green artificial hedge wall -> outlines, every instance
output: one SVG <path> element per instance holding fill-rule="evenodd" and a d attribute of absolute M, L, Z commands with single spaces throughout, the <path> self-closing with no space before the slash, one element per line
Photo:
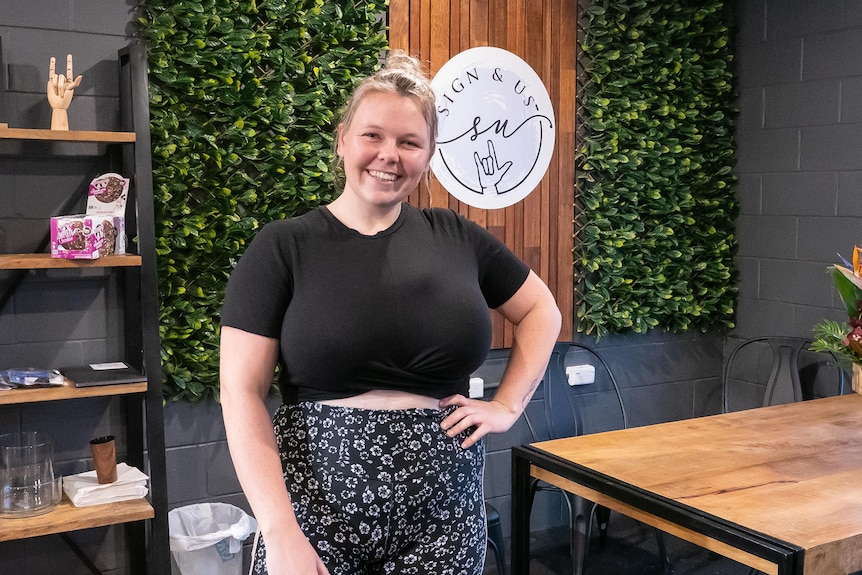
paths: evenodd
<path fill-rule="evenodd" d="M 302 213 L 333 198 L 332 135 L 336 114 L 357 80 L 373 71 L 386 44 L 383 16 L 387 1 L 325 0 L 144 0 L 140 34 L 149 46 L 151 120 L 161 307 L 160 323 L 165 394 L 170 399 L 196 401 L 218 394 L 218 321 L 225 283 L 246 245 L 264 223 Z M 575 245 L 577 330 L 597 336 L 662 329 L 674 332 L 733 325 L 736 289 L 734 220 L 737 212 L 733 177 L 735 97 L 725 7 L 721 0 L 594 1 L 586 10 L 581 60 L 585 67 L 578 99 L 583 124 L 575 161 L 578 174 Z"/>
<path fill-rule="evenodd" d="M 585 68 L 578 97 L 585 123 L 576 161 L 578 175 L 575 253 L 576 276 L 582 279 L 576 293 L 578 330 L 599 337 L 614 333 L 642 333 L 655 328 L 677 333 L 694 328 L 707 331 L 720 326 L 732 327 L 736 300 L 735 241 L 734 222 L 738 210 L 734 188 L 734 128 L 736 100 L 726 9 L 722 0 L 632 0 L 628 1 L 596 1 L 586 11 L 585 31 L 581 43 Z"/>
<path fill-rule="evenodd" d="M 194 402 L 218 393 L 219 314 L 226 282 L 238 258 L 258 229 L 266 222 L 299 214 L 333 198 L 332 134 L 336 117 L 355 81 L 377 69 L 380 53 L 386 46 L 384 27 L 385 1 L 327 0 L 145 0 L 139 32 L 148 45 L 159 286 L 161 303 L 160 321 L 165 396 Z"/>

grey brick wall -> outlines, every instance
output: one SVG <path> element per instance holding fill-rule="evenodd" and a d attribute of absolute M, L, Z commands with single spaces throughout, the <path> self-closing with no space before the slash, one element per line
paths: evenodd
<path fill-rule="evenodd" d="M 721 370 L 723 336 L 717 335 L 671 336 L 664 334 L 651 334 L 646 336 L 610 337 L 599 342 L 583 341 L 596 348 L 609 365 L 619 384 L 631 427 L 715 413 L 720 410 L 719 374 Z M 250 511 L 234 472 L 227 447 L 220 406 L 211 400 L 201 404 L 169 403 L 165 411 L 169 495 L 171 508 L 206 501 L 223 501 Z M 486 442 L 485 496 L 500 512 L 505 536 L 511 532 L 511 512 L 510 450 L 513 445 L 529 443 L 535 440 L 521 419 L 508 433 L 489 436 Z M 531 523 L 533 529 L 539 531 L 564 524 L 567 519 L 566 508 L 558 495 L 544 495 L 537 499 Z M 486 398 L 491 399 L 505 367 L 507 350 L 493 350 L 483 367 L 474 374 L 484 380 Z M 544 388 L 540 387 L 528 408 L 533 414 L 542 413 L 544 406 Z M 278 406 L 278 398 L 271 398 L 270 412 Z M 586 358 L 600 372 L 602 368 L 594 359 Z M 584 392 L 590 392 L 589 386 L 584 386 Z"/>
<path fill-rule="evenodd" d="M 744 337 L 772 334 L 810 336 L 813 325 L 824 318 L 843 319 L 843 310 L 825 268 L 837 260 L 836 252 L 849 258 L 854 245 L 862 245 L 862 86 L 862 3 L 858 0 L 736 0 L 738 29 L 736 56 L 740 85 L 737 167 L 741 213 L 738 223 L 739 252 L 736 260 L 741 271 L 737 327 L 730 335 Z"/>
<path fill-rule="evenodd" d="M 862 100 L 862 0 L 737 0 L 735 9 L 739 26 L 736 61 L 741 81 L 737 168 L 742 212 L 739 223 L 740 302 L 736 338 L 775 333 L 805 335 L 820 318 L 842 316 L 825 269 L 839 252 L 848 254 L 862 230 Z M 49 57 L 74 53 L 76 73 L 85 75 L 68 115 L 73 129 L 116 129 L 116 50 L 130 41 L 134 0 L 47 1 L 3 0 L 0 4 L 0 39 L 2 46 L 0 77 L 8 88 L 0 99 L 0 121 L 21 127 L 48 127 L 51 114 L 43 92 Z M 27 277 L 29 288 L 0 311 L 0 366 L 100 360 L 114 351 L 120 327 L 111 319 L 112 284 L 98 272 L 85 283 L 64 281 L 62 272 L 40 272 Z M 718 412 L 718 382 L 725 339 L 722 334 L 650 335 L 605 338 L 598 346 L 619 380 L 633 426 Z M 170 506 L 221 500 L 247 508 L 231 465 L 218 403 L 196 405 L 168 403 L 165 414 Z M 90 157 L 63 156 L 48 169 L 36 159 L 22 160 L 13 155 L 21 150 L 0 146 L 0 251 L 19 251 L 28 240 L 26 233 L 61 201 L 50 192 L 84 183 L 94 166 Z M 107 401 L 34 408 L 0 408 L 0 431 L 39 427 L 60 436 L 62 472 L 74 473 L 88 465 L 84 442 L 92 432 L 114 431 L 123 412 L 122 402 Z M 56 536 L 0 544 L 0 573 L 89 573 Z M 509 448 L 531 440 L 521 424 L 508 433 L 488 439 L 486 496 L 497 505 L 509 533 Z M 76 532 L 73 537 L 109 575 L 126 574 L 124 529 L 104 528 Z M 535 530 L 563 523 L 565 514 L 558 499 L 541 497 L 532 520 Z M 481 371 L 491 395 L 500 366 L 493 357 Z M 61 309 L 95 310 L 72 321 Z M 544 397 L 539 392 L 532 407 L 540 407 Z M 96 312 L 108 301 L 109 313 Z"/>
<path fill-rule="evenodd" d="M 65 71 L 66 53 L 73 53 L 75 75 L 84 75 L 67 112 L 72 129 L 114 130 L 118 128 L 118 77 L 117 50 L 131 42 L 132 0 L 49 1 L 3 0 L 0 4 L 0 63 L 0 121 L 16 128 L 50 128 L 51 110 L 45 93 L 50 56 L 56 57 L 59 71 Z M 0 368 L 69 365 L 117 357 L 123 326 L 119 319 L 116 286 L 109 272 L 92 270 L 82 279 L 69 280 L 67 271 L 29 271 L 12 299 L 0 311 Z M 70 191 L 86 185 L 103 168 L 102 151 L 96 144 L 72 148 L 64 144 L 0 142 L 0 254 L 35 250 L 48 229 L 48 218 L 58 213 Z M 118 435 L 119 458 L 123 460 L 125 402 L 117 398 L 0 407 L 0 432 L 24 430 L 48 431 L 54 439 L 56 470 L 63 475 L 90 469 L 89 438 L 110 433 Z M 57 573 L 84 575 L 90 573 L 58 535 L 0 543 L 0 573 L 20 574 Z M 69 535 L 107 575 L 123 575 L 129 572 L 126 528 L 119 526 L 73 532 Z M 0 290 L 5 289 L 14 272 L 0 272 Z M 73 210 L 83 211 L 83 202 Z"/>

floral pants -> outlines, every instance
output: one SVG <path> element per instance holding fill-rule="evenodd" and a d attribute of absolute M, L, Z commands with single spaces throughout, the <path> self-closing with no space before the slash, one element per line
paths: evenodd
<path fill-rule="evenodd" d="M 440 422 L 452 410 L 415 409 L 391 411 L 336 407 L 309 402 L 280 407 L 273 418 L 285 480 L 301 528 L 333 575 L 481 575 L 486 549 L 486 522 L 483 497 L 484 446 L 481 441 L 467 450 L 459 446 L 465 436 L 450 438 L 440 429 Z M 253 554 L 252 574 L 267 574 L 263 538 L 258 536 Z"/>

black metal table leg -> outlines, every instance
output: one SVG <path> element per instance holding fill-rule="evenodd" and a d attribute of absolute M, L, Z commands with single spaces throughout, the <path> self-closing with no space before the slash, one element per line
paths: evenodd
<path fill-rule="evenodd" d="M 512 551 L 512 575 L 529 575 L 530 538 L 530 517 L 532 504 L 531 487 L 530 461 L 521 453 L 518 447 L 512 447 L 512 537 L 511 541 Z"/>

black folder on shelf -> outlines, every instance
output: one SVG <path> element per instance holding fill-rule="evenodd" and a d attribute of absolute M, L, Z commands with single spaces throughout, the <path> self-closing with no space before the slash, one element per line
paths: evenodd
<path fill-rule="evenodd" d="M 145 376 L 139 371 L 122 362 L 109 362 L 111 363 L 91 364 L 79 366 L 64 367 L 59 369 L 60 373 L 65 377 L 76 387 L 89 387 L 93 386 L 138 383 L 146 381 Z"/>

